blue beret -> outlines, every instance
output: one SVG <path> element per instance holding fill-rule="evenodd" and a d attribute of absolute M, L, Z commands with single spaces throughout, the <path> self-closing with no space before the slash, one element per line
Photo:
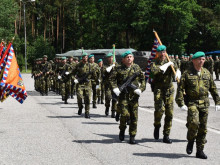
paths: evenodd
<path fill-rule="evenodd" d="M 120 56 L 123 58 L 124 58 L 128 55 L 130 54 L 133 55 L 131 51 L 127 50 L 129 51 L 127 51 Z"/>
<path fill-rule="evenodd" d="M 193 55 L 192 59 L 195 59 L 201 57 L 205 57 L 205 53 L 200 51 L 198 52 L 197 52 Z"/>
<path fill-rule="evenodd" d="M 91 53 L 88 58 L 91 59 L 89 58 L 94 57 L 93 53 L 92 55 Z"/>
<path fill-rule="evenodd" d="M 97 61 L 99 63 L 103 61 L 104 60 L 100 59 Z"/>
<path fill-rule="evenodd" d="M 160 52 L 166 50 L 166 46 L 164 45 L 159 45 L 157 48 L 157 52 Z"/>
<path fill-rule="evenodd" d="M 114 55 L 111 53 L 109 53 L 105 56 L 108 57 L 112 57 Z"/>

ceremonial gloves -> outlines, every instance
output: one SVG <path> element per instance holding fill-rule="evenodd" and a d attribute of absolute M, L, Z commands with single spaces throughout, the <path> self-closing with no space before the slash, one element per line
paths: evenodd
<path fill-rule="evenodd" d="M 119 96 L 121 92 L 119 89 L 120 88 L 114 88 L 113 91 L 117 96 Z"/>
<path fill-rule="evenodd" d="M 77 79 L 75 79 L 74 82 L 75 84 L 79 83 Z"/>
<path fill-rule="evenodd" d="M 115 64 L 112 65 L 106 68 L 106 71 L 109 73 L 115 65 Z"/>
<path fill-rule="evenodd" d="M 219 111 L 220 109 L 220 105 L 216 105 L 215 107 L 215 111 Z"/>
<path fill-rule="evenodd" d="M 170 65 L 174 65 L 173 62 L 170 61 L 170 62 L 163 64 L 165 65 L 160 66 L 160 68 L 163 72 L 164 73 L 165 73 L 167 69 Z"/>
<path fill-rule="evenodd" d="M 65 72 L 66 75 L 69 75 L 69 72 Z"/>
<path fill-rule="evenodd" d="M 61 76 L 59 74 L 58 79 L 61 79 Z"/>
<path fill-rule="evenodd" d="M 96 89 L 99 89 L 99 85 L 96 85 Z"/>
<path fill-rule="evenodd" d="M 141 92 L 142 93 L 140 89 L 135 89 L 134 92 L 135 93 L 140 96 Z"/>
<path fill-rule="evenodd" d="M 185 105 L 184 104 L 181 108 L 181 110 L 186 111 L 188 110 L 188 107 Z"/>
<path fill-rule="evenodd" d="M 181 75 L 181 71 L 178 69 L 177 69 L 175 77 L 175 79 L 179 79 L 180 81 Z"/>

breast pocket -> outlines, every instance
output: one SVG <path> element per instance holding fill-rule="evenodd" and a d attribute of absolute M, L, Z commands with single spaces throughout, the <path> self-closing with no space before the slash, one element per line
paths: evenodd
<path fill-rule="evenodd" d="M 197 83 L 197 77 L 195 76 L 192 76 L 188 77 L 188 85 L 192 87 L 196 87 Z"/>
<path fill-rule="evenodd" d="M 209 88 L 209 79 L 210 79 L 208 75 L 203 75 L 203 83 L 206 88 Z"/>

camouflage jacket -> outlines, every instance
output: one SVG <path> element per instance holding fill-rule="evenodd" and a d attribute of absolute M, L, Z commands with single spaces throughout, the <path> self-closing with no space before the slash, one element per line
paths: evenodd
<path fill-rule="evenodd" d="M 113 74 L 111 78 L 111 83 L 112 89 L 119 87 L 125 83 L 127 79 L 136 73 L 137 75 L 137 76 L 132 82 L 133 86 L 134 85 L 143 92 L 145 90 L 146 86 L 145 78 L 144 74 L 138 64 L 132 64 L 131 67 L 127 68 L 123 63 L 122 65 L 118 65 L 113 72 Z M 128 93 L 133 95 L 134 93 L 134 89 L 130 88 L 127 88 L 127 91 Z"/>
<path fill-rule="evenodd" d="M 42 71 L 45 76 L 46 74 L 46 72 L 51 72 L 52 71 L 52 67 L 51 62 L 50 64 L 47 60 L 46 62 L 42 62 L 40 67 L 41 73 Z"/>
<path fill-rule="evenodd" d="M 107 72 L 106 70 L 107 68 L 113 64 L 111 64 L 108 63 L 104 65 L 103 68 L 103 75 L 102 79 L 103 77 L 103 82 L 105 85 L 106 86 L 110 86 L 111 84 L 111 82 L 109 82 L 113 79 L 111 78 L 113 75 L 113 73 L 116 67 L 120 66 L 119 65 L 118 63 L 115 63 L 115 68 L 114 66 L 110 72 Z"/>
<path fill-rule="evenodd" d="M 158 59 L 155 59 L 151 65 L 151 72 L 153 79 L 154 86 L 155 90 L 156 88 L 163 89 L 161 88 L 165 89 L 169 88 L 173 86 L 173 82 L 172 84 L 174 74 L 172 70 L 171 66 L 168 67 L 165 73 L 162 73 L 164 72 L 160 69 L 160 65 L 161 66 L 168 62 L 167 60 L 162 61 Z M 176 71 L 177 67 L 176 64 L 174 62 L 174 68 Z"/>
<path fill-rule="evenodd" d="M 97 63 L 93 62 L 95 63 L 90 63 L 90 64 L 93 69 L 95 73 L 97 78 L 100 79 L 101 77 L 101 72 L 99 67 Z M 98 83 L 97 80 L 93 79 L 91 79 L 92 83 Z"/>
<path fill-rule="evenodd" d="M 210 92 L 215 102 L 215 104 L 220 104 L 220 100 L 216 86 L 210 73 L 206 68 L 203 68 L 202 67 L 200 76 L 199 76 L 197 71 L 194 68 L 194 66 L 191 66 L 190 68 L 185 71 L 182 75 L 180 82 L 177 89 L 176 100 L 176 102 L 178 105 L 180 107 L 184 105 L 184 98 L 183 94 L 185 90 L 185 92 L 187 99 L 190 102 L 197 102 L 200 100 L 206 101 L 209 106 L 208 92 Z"/>
<path fill-rule="evenodd" d="M 65 82 L 70 80 L 70 78 L 72 70 L 70 65 L 66 63 L 67 64 L 63 64 L 59 66 L 58 71 L 58 75 L 62 77 L 61 78 L 60 80 Z M 69 74 L 66 73 L 69 72 Z"/>

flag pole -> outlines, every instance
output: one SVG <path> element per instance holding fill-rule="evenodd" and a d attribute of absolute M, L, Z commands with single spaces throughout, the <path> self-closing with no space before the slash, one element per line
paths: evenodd
<path fill-rule="evenodd" d="M 162 45 L 162 43 L 156 31 L 153 29 L 153 31 L 157 40 L 158 40 L 159 44 Z M 176 72 L 172 64 L 171 66 L 172 70 L 174 74 L 175 76 L 176 74 Z M 165 54 L 168 61 L 170 62 L 169 56 L 168 55 L 166 51 L 166 54 Z M 179 82 L 179 80 L 177 77 L 177 82 Z"/>
<path fill-rule="evenodd" d="M 9 44 L 5 52 L 4 51 L 4 56 L 3 54 L 2 58 L 0 62 L 0 67 L 2 63 L 6 55 L 7 55 L 10 48 L 12 44 L 12 42 L 13 42 L 15 37 L 13 37 L 11 42 Z"/>
<path fill-rule="evenodd" d="M 114 65 L 116 61 L 115 58 L 115 44 L 113 44 L 113 63 Z"/>

